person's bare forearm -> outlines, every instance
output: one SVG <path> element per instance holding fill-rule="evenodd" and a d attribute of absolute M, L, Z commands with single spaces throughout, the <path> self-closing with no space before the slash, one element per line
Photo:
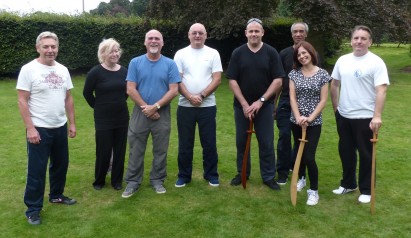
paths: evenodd
<path fill-rule="evenodd" d="M 386 95 L 387 85 L 381 85 L 376 87 L 376 101 L 375 105 L 374 116 L 372 117 L 377 117 L 381 118 L 385 103 Z"/>
<path fill-rule="evenodd" d="M 75 125 L 75 117 L 74 102 L 73 98 L 70 92 L 71 91 L 67 91 L 67 94 L 65 102 L 65 108 L 67 115 L 68 120 L 70 124 Z"/>
<path fill-rule="evenodd" d="M 143 100 L 141 96 L 137 90 L 137 84 L 133 82 L 127 81 L 127 94 L 136 105 L 141 106 L 145 106 L 147 103 Z"/>
<path fill-rule="evenodd" d="M 272 83 L 271 83 L 269 87 L 263 95 L 260 95 L 267 99 L 274 97 L 273 98 L 274 100 L 275 95 L 279 93 L 281 91 L 282 87 L 282 78 L 278 78 L 274 79 Z"/>
<path fill-rule="evenodd" d="M 202 96 L 206 97 L 213 93 L 218 87 L 220 85 L 221 81 L 221 72 L 216 72 L 212 74 L 212 78 L 213 78 L 211 82 L 201 93 Z"/>
<path fill-rule="evenodd" d="M 331 93 L 331 97 L 332 105 L 335 113 L 337 111 L 339 100 L 339 91 L 340 81 L 333 79 L 331 83 L 331 88 L 330 86 Z"/>

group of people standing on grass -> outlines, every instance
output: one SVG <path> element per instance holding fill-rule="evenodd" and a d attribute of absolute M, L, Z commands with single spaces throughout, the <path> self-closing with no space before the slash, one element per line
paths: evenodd
<path fill-rule="evenodd" d="M 369 140 L 380 127 L 386 91 L 389 80 L 385 64 L 379 57 L 368 51 L 372 41 L 370 28 L 360 25 L 353 29 L 351 36 L 352 53 L 343 56 L 338 59 L 331 76 L 319 66 L 318 54 L 312 45 L 306 41 L 308 25 L 300 21 L 290 26 L 294 44 L 278 53 L 276 49 L 262 41 L 264 30 L 262 21 L 254 17 L 247 22 L 245 32 L 248 41 L 233 51 L 226 73 L 234 98 L 234 116 L 236 132 L 236 157 L 237 173 L 230 184 L 236 186 L 241 184 L 242 165 L 247 141 L 247 131 L 252 120 L 258 143 L 260 171 L 263 183 L 273 190 L 280 190 L 280 185 L 286 185 L 302 132 L 302 128 L 306 129 L 308 142 L 303 153 L 296 190 L 300 191 L 306 186 L 306 169 L 310 183 L 307 205 L 315 205 L 319 202 L 318 187 L 318 169 L 315 159 L 315 155 L 321 132 L 323 110 L 327 100 L 330 81 L 332 103 L 335 112 L 339 137 L 339 151 L 344 175 L 335 194 L 343 194 L 357 190 L 356 168 L 358 151 L 360 160 L 359 185 L 360 195 L 359 202 L 366 203 L 370 201 L 371 178 L 371 144 Z M 127 184 L 122 194 L 123 199 L 132 196 L 139 188 L 143 180 L 145 153 L 148 139 L 151 134 L 153 159 L 150 174 L 150 183 L 157 194 L 165 193 L 164 181 L 167 175 L 167 155 L 171 125 L 170 112 L 170 102 L 179 94 L 177 113 L 178 143 L 178 177 L 174 187 L 183 187 L 192 181 L 193 151 L 197 124 L 202 148 L 203 177 L 211 187 L 219 187 L 218 158 L 216 142 L 216 116 L 217 112 L 215 92 L 221 82 L 222 66 L 218 51 L 205 45 L 208 33 L 203 25 L 195 22 L 188 31 L 189 46 L 179 50 L 171 60 L 160 53 L 164 43 L 162 34 L 154 29 L 146 33 L 144 44 L 148 52 L 132 59 L 127 69 L 118 64 L 122 51 L 119 43 L 111 38 L 102 41 L 98 48 L 98 57 L 100 64 L 92 68 L 87 75 L 82 95 L 94 112 L 96 155 L 94 189 L 101 190 L 105 185 L 106 175 L 111 163 L 111 185 L 116 190 L 122 190 L 125 157 L 127 140 L 129 144 L 129 156 L 128 165 L 124 179 Z M 24 201 L 27 206 L 26 216 L 31 225 L 41 224 L 40 215 L 43 205 L 46 173 L 49 157 L 50 202 L 71 205 L 77 201 L 63 195 L 68 165 L 68 137 L 76 137 L 74 105 L 70 91 L 73 87 L 67 68 L 56 61 L 59 44 L 57 35 L 51 32 L 43 32 L 37 38 L 35 47 L 40 56 L 22 67 L 17 84 L 19 109 L 26 128 L 28 161 L 27 180 Z M 274 119 L 279 129 L 276 165 L 274 147 Z M 129 97 L 135 104 L 130 119 L 127 103 Z M 248 156 L 247 179 L 250 175 L 251 162 Z M 291 132 L 295 140 L 292 147 Z"/>

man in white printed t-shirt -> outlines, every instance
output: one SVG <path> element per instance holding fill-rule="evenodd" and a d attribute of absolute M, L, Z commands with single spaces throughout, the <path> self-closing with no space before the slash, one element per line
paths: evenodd
<path fill-rule="evenodd" d="M 387 87 L 389 80 L 386 66 L 382 59 L 368 50 L 372 43 L 372 34 L 370 29 L 365 26 L 356 26 L 352 32 L 351 39 L 352 53 L 341 56 L 336 63 L 331 76 L 333 80 L 331 84 L 331 98 L 336 117 L 337 129 L 339 136 L 339 143 L 338 147 L 343 169 L 343 176 L 339 188 L 332 191 L 336 194 L 343 194 L 357 190 L 356 168 L 357 164 L 357 150 L 359 154 L 359 167 L 358 186 L 361 194 L 357 200 L 361 203 L 369 203 L 371 199 L 371 184 L 372 144 L 369 140 L 373 138 L 373 133 L 377 133 L 382 124 L 381 116 L 383 111 Z"/>
<path fill-rule="evenodd" d="M 175 185 L 177 187 L 183 187 L 192 180 L 193 151 L 195 136 L 196 124 L 198 124 L 200 140 L 203 150 L 202 156 L 203 166 L 203 178 L 213 187 L 219 186 L 219 175 L 217 171 L 218 155 L 216 145 L 216 101 L 214 92 L 221 82 L 222 65 L 218 51 L 209 47 L 204 45 L 207 35 L 204 25 L 195 22 L 190 28 L 188 34 L 190 45 L 177 51 L 174 58 L 183 81 L 179 85 L 180 94 L 177 112 L 177 120 L 179 144 L 178 155 L 178 165 L 179 169 L 178 178 Z"/>
<path fill-rule="evenodd" d="M 29 224 L 36 225 L 41 224 L 40 215 L 43 205 L 48 160 L 50 157 L 49 170 L 50 189 L 49 198 L 49 203 L 72 205 L 77 201 L 63 195 L 66 182 L 66 176 L 69 162 L 68 137 L 72 138 L 76 136 L 75 118 L 73 98 L 70 92 L 73 86 L 68 69 L 55 60 L 58 54 L 59 42 L 57 35 L 51 32 L 42 32 L 37 38 L 35 47 L 40 56 L 23 66 L 18 77 L 17 85 L 18 95 L 18 106 L 26 128 L 28 163 L 26 187 L 24 197 L 24 201 L 27 207 L 26 214 Z M 70 124 L 67 125 L 67 118 Z"/>

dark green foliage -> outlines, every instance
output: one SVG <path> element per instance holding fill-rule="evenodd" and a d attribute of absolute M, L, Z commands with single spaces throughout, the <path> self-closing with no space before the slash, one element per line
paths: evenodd
<path fill-rule="evenodd" d="M 361 1 L 343 0 L 287 0 L 287 6 L 292 11 L 294 16 L 302 19 L 308 23 L 312 29 L 321 33 L 327 43 L 326 53 L 331 55 L 335 50 L 334 46 L 339 46 L 343 38 L 350 37 L 350 30 L 357 25 L 367 25 L 372 29 L 375 43 L 379 44 L 385 39 L 399 43 L 409 43 L 411 40 L 411 27 L 410 0 L 365 0 Z"/>
<path fill-rule="evenodd" d="M 97 48 L 102 39 L 112 37 L 119 41 L 124 49 L 124 53 L 121 59 L 123 65 L 128 65 L 129 60 L 134 56 L 145 51 L 145 48 L 143 44 L 145 32 L 152 28 L 152 22 L 145 23 L 141 18 L 124 18 L 120 19 L 107 17 L 93 17 L 87 14 L 75 17 L 64 15 L 60 15 L 44 13 L 38 13 L 21 17 L 12 15 L 7 13 L 0 13 L 0 43 L 1 41 L 0 50 L 2 53 L 0 57 L 0 75 L 11 74 L 16 74 L 22 65 L 39 56 L 35 49 L 35 40 L 38 34 L 43 31 L 50 31 L 55 32 L 58 36 L 60 41 L 59 54 L 57 60 L 65 65 L 71 70 L 87 70 L 98 63 L 97 54 Z"/>
<path fill-rule="evenodd" d="M 126 17 L 131 15 L 131 4 L 129 0 L 110 0 L 110 3 L 102 2 L 98 5 L 97 9 L 91 10 L 90 13 L 94 15 L 109 16 L 122 17 Z"/>
<path fill-rule="evenodd" d="M 144 38 L 147 31 L 151 29 L 157 29 L 163 33 L 165 44 L 161 53 L 172 58 L 177 50 L 186 46 L 190 43 L 187 37 L 188 27 L 179 31 L 176 23 L 169 20 L 152 20 L 136 17 L 118 18 L 107 16 L 102 17 L 85 14 L 73 16 L 44 13 L 36 13 L 24 16 L 18 16 L 4 12 L 0 12 L 0 53 L 0 75 L 17 75 L 22 65 L 38 57 L 35 47 L 35 39 L 41 31 L 52 31 L 58 35 L 60 42 L 58 61 L 66 66 L 72 71 L 86 72 L 93 66 L 98 64 L 97 53 L 98 46 L 102 39 L 112 37 L 119 41 L 124 52 L 120 63 L 127 67 L 130 60 L 134 57 L 145 53 Z M 289 28 L 292 23 L 290 18 L 278 24 L 268 21 L 265 24 L 266 33 L 263 40 L 280 50 L 291 44 Z M 246 42 L 244 26 L 231 37 L 223 39 L 209 38 L 206 44 L 217 49 L 220 53 L 224 66 L 228 63 L 232 50 L 236 47 Z"/>
<path fill-rule="evenodd" d="M 144 16 L 147 10 L 149 0 L 133 0 L 131 3 L 131 14 L 138 16 Z"/>
<path fill-rule="evenodd" d="M 209 37 L 219 39 L 225 39 L 233 36 L 238 37 L 240 32 L 244 30 L 247 20 L 253 17 L 261 18 L 264 21 L 272 16 L 273 10 L 277 8 L 279 0 L 261 0 L 257 1 L 237 0 L 198 0 L 194 1 L 190 0 L 150 0 L 146 16 L 158 19 L 166 19 L 174 21 L 177 25 L 177 30 L 186 31 L 194 22 L 199 22 L 205 25 L 209 33 Z"/>

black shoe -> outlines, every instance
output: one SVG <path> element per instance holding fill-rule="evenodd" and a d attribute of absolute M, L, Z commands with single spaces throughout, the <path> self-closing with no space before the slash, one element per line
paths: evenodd
<path fill-rule="evenodd" d="M 278 184 L 281 185 L 285 185 L 287 183 L 288 179 L 287 177 L 279 177 L 277 181 Z"/>
<path fill-rule="evenodd" d="M 93 185 L 93 188 L 96 190 L 101 190 L 103 187 L 103 185 Z"/>
<path fill-rule="evenodd" d="M 37 213 L 34 214 L 28 217 L 28 223 L 32 225 L 39 225 L 41 224 L 41 220 L 39 214 Z"/>
<path fill-rule="evenodd" d="M 275 180 L 270 180 L 268 181 L 264 181 L 265 186 L 266 185 L 271 189 L 276 190 L 280 190 L 280 187 Z"/>
<path fill-rule="evenodd" d="M 238 174 L 231 180 L 230 185 L 235 186 L 237 186 L 241 184 L 242 183 L 240 174 Z M 247 180 L 249 180 L 249 177 L 246 177 Z"/>
<path fill-rule="evenodd" d="M 113 188 L 116 190 L 122 190 L 123 188 L 122 184 L 120 183 L 121 184 L 117 184 L 113 185 Z"/>
<path fill-rule="evenodd" d="M 76 203 L 76 200 L 74 199 L 69 198 L 69 197 L 62 196 L 59 198 L 53 198 L 55 199 L 50 198 L 49 201 L 50 203 L 59 204 L 72 205 Z"/>

